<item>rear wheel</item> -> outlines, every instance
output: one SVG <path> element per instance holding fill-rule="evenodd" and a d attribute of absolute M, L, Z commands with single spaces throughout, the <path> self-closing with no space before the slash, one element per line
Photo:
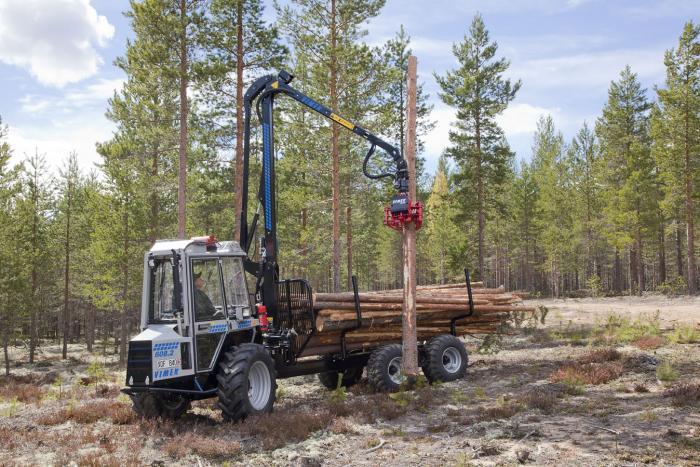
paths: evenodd
<path fill-rule="evenodd" d="M 246 343 L 225 353 L 219 365 L 219 371 L 217 375 L 218 387 L 218 405 L 225 421 L 240 421 L 250 415 L 271 412 L 276 396 L 276 373 L 273 361 L 267 350 L 260 344 Z"/>
<path fill-rule="evenodd" d="M 180 395 L 175 395 L 157 394 L 149 392 L 144 392 L 131 395 L 134 411 L 139 417 L 150 419 L 161 417 L 171 419 L 177 419 L 187 412 L 191 406 L 190 400 Z"/>
<path fill-rule="evenodd" d="M 342 373 L 341 386 L 344 387 L 350 387 L 359 382 L 363 375 L 364 367 L 356 367 L 347 369 L 342 372 L 330 371 L 317 374 L 319 380 L 327 389 L 336 389 L 338 385 L 338 375 Z"/>
<path fill-rule="evenodd" d="M 368 375 L 368 381 L 370 385 L 375 391 L 382 392 L 393 392 L 398 391 L 405 380 L 402 367 L 402 346 L 399 344 L 390 344 L 375 349 L 371 354 L 367 365 Z"/>
<path fill-rule="evenodd" d="M 457 337 L 447 334 L 438 336 L 430 340 L 425 349 L 425 360 L 422 367 L 423 372 L 430 383 L 437 381 L 448 382 L 463 378 L 466 373 L 468 362 L 468 355 L 463 343 Z"/>

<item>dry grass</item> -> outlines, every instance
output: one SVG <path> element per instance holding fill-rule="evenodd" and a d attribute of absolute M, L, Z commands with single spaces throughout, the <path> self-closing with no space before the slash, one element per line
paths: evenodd
<path fill-rule="evenodd" d="M 672 399 L 673 406 L 693 406 L 700 405 L 700 384 L 683 383 L 685 384 L 680 384 L 668 389 L 664 392 L 664 396 Z"/>
<path fill-rule="evenodd" d="M 334 417 L 327 411 L 314 412 L 296 409 L 298 410 L 282 410 L 271 413 L 248 418 L 240 427 L 241 435 L 245 437 L 253 437 L 266 449 L 275 449 L 290 443 L 304 440 L 313 432 L 326 428 Z"/>
<path fill-rule="evenodd" d="M 634 392 L 639 393 L 648 393 L 649 391 L 648 387 L 642 383 L 636 383 L 634 386 Z"/>
<path fill-rule="evenodd" d="M 557 402 L 558 392 L 544 387 L 536 387 L 520 398 L 520 401 L 530 408 L 537 409 L 547 414 L 551 413 Z"/>
<path fill-rule="evenodd" d="M 577 360 L 581 363 L 601 363 L 620 360 L 622 355 L 619 351 L 613 348 L 601 348 L 588 352 Z"/>
<path fill-rule="evenodd" d="M 651 350 L 659 348 L 663 346 L 666 342 L 662 336 L 645 336 L 638 339 L 632 342 L 632 344 L 642 350 Z"/>
<path fill-rule="evenodd" d="M 510 418 L 518 413 L 522 411 L 523 407 L 520 403 L 511 401 L 503 404 L 499 404 L 493 407 L 485 408 L 479 418 L 483 421 L 487 421 Z"/>
<path fill-rule="evenodd" d="M 171 457 L 175 459 L 180 459 L 192 453 L 203 457 L 210 460 L 218 460 L 229 459 L 238 456 L 241 452 L 241 445 L 237 442 L 233 442 L 229 440 L 217 437 L 209 437 L 201 434 L 188 432 L 168 441 L 161 448 Z"/>
<path fill-rule="evenodd" d="M 624 371 L 622 365 L 617 362 L 606 362 L 604 363 L 574 363 L 568 364 L 557 370 L 550 375 L 550 381 L 556 383 L 560 382 L 569 385 L 579 385 L 583 384 L 592 385 L 598 385 L 607 383 L 617 378 L 622 375 Z"/>
<path fill-rule="evenodd" d="M 42 425 L 58 425 L 71 420 L 81 424 L 88 424 L 93 423 L 103 418 L 111 417 L 115 424 L 120 424 L 129 423 L 134 419 L 128 418 L 125 414 L 125 409 L 131 410 L 128 406 L 116 401 L 93 401 L 80 405 L 71 405 L 58 411 L 40 416 L 36 422 Z"/>
<path fill-rule="evenodd" d="M 9 400 L 16 398 L 17 401 L 25 403 L 33 403 L 41 400 L 45 393 L 41 387 L 41 377 L 32 374 L 18 376 L 18 375 L 3 376 L 0 380 L 0 400 L 4 399 Z"/>

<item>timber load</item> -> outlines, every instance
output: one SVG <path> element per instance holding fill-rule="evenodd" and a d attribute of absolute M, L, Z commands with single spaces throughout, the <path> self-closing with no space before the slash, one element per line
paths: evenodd
<path fill-rule="evenodd" d="M 313 297 L 313 306 L 316 319 L 316 333 L 306 345 L 302 355 L 315 355 L 333 352 L 339 348 L 340 342 L 344 339 L 348 351 L 368 348 L 381 343 L 400 342 L 402 338 L 403 290 L 396 289 L 374 292 L 359 293 L 360 321 L 356 309 L 354 292 L 336 293 L 316 293 Z M 503 333 L 504 325 L 517 317 L 521 319 L 534 312 L 536 308 L 523 306 L 522 301 L 528 294 L 515 292 L 510 293 L 501 288 L 485 288 L 481 282 L 473 282 L 471 286 L 473 314 L 469 315 L 470 306 L 466 283 L 418 286 L 416 293 L 416 315 L 418 340 L 426 340 L 437 335 L 450 333 L 453 327 L 457 335 L 473 334 L 478 335 Z"/>

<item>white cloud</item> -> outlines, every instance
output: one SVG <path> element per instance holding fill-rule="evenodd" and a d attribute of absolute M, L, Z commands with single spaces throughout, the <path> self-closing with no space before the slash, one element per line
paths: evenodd
<path fill-rule="evenodd" d="M 37 151 L 41 154 L 45 154 L 49 167 L 54 170 L 62 166 L 69 153 L 73 151 L 77 153 L 80 167 L 87 171 L 92 169 L 95 163 L 100 162 L 102 158 L 96 153 L 95 144 L 110 139 L 115 126 L 104 118 L 98 119 L 87 116 L 83 118 L 75 119 L 64 122 L 53 122 L 49 124 L 38 126 L 10 126 L 8 138 L 10 146 L 13 150 L 13 162 L 18 162 Z"/>
<path fill-rule="evenodd" d="M 26 95 L 19 99 L 20 107 L 22 111 L 33 115 L 44 114 L 73 113 L 78 110 L 88 107 L 93 107 L 99 109 L 103 109 L 107 107 L 107 100 L 113 96 L 114 92 L 120 90 L 124 82 L 123 78 L 115 78 L 113 79 L 101 79 L 94 83 L 84 86 L 67 89 L 62 95 L 48 97 L 31 94 Z"/>
<path fill-rule="evenodd" d="M 102 60 L 95 47 L 104 47 L 114 34 L 114 29 L 105 16 L 99 15 L 89 0 L 1 0 L 0 5 L 0 61 L 25 69 L 41 83 L 47 85 L 61 87 L 68 83 L 79 81 L 95 74 Z"/>
<path fill-rule="evenodd" d="M 618 79 L 620 73 L 626 64 L 630 65 L 633 72 L 637 73 L 643 81 L 661 81 L 664 75 L 663 48 L 656 49 L 642 49 L 612 50 L 596 52 L 574 54 L 550 58 L 527 60 L 513 63 L 507 75 L 521 79 L 529 87 L 547 88 L 556 87 L 563 87 L 569 89 L 607 89 L 611 81 Z"/>
<path fill-rule="evenodd" d="M 518 134 L 533 133 L 536 129 L 538 119 L 542 116 L 551 115 L 558 124 L 562 123 L 559 109 L 549 109 L 525 103 L 516 103 L 511 105 L 500 115 L 495 119 L 505 133 L 507 137 Z"/>

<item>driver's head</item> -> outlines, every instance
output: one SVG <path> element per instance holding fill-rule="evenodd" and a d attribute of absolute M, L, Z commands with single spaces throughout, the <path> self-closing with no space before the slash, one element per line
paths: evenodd
<path fill-rule="evenodd" d="M 201 290 L 203 289 L 205 285 L 205 281 L 202 276 L 201 272 L 194 274 L 194 284 L 197 289 Z"/>

